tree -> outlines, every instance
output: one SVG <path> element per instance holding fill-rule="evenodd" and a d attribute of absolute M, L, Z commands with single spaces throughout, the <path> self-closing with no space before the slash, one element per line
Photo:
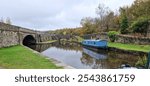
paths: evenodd
<path fill-rule="evenodd" d="M 110 11 L 104 18 L 103 23 L 104 21 L 104 25 L 106 29 L 107 32 L 111 26 L 112 27 L 113 27 L 114 21 L 113 22 L 114 16 L 114 12 Z"/>
<path fill-rule="evenodd" d="M 121 16 L 120 28 L 120 32 L 123 34 L 126 34 L 128 31 L 127 30 L 129 26 L 128 23 L 128 19 L 126 15 L 126 10 L 124 8 L 120 8 L 121 13 L 120 17 Z"/>
<path fill-rule="evenodd" d="M 132 29 L 134 33 L 140 33 L 144 35 L 145 37 L 147 35 L 147 31 L 149 24 L 149 20 L 150 18 L 145 17 L 141 17 L 139 18 L 135 21 L 133 22 L 130 28 Z"/>
<path fill-rule="evenodd" d="M 114 29 L 118 31 L 120 27 L 120 16 L 116 14 L 115 16 L 114 14 L 113 22 L 114 20 L 113 24 L 114 22 L 113 27 L 113 28 L 117 28 L 116 29 Z"/>
<path fill-rule="evenodd" d="M 8 16 L 5 23 L 8 24 L 12 25 L 11 24 L 11 21 L 9 17 Z"/>
<path fill-rule="evenodd" d="M 96 8 L 96 12 L 100 18 L 100 20 L 103 20 L 104 16 L 108 13 L 109 9 L 107 6 L 106 8 L 104 4 L 99 4 L 97 10 Z"/>
<path fill-rule="evenodd" d="M 133 21 L 140 17 L 146 17 L 150 16 L 150 0 L 135 0 L 133 5 L 129 8 L 130 12 L 130 16 L 131 16 Z"/>
<path fill-rule="evenodd" d="M 98 23 L 100 29 L 103 29 L 104 23 L 103 22 L 105 17 L 109 12 L 110 11 L 108 7 L 104 7 L 106 6 L 103 4 L 99 4 L 97 10 L 96 8 L 96 13 L 99 17 L 99 23 L 98 21 L 99 25 Z"/>
<path fill-rule="evenodd" d="M 0 22 L 4 23 L 4 20 L 2 16 Z"/>
<path fill-rule="evenodd" d="M 86 18 L 81 19 L 80 25 L 81 24 L 83 29 L 84 29 L 85 34 L 89 34 L 94 33 L 94 26 L 93 28 L 94 23 L 94 19 L 90 17 L 86 17 Z"/>

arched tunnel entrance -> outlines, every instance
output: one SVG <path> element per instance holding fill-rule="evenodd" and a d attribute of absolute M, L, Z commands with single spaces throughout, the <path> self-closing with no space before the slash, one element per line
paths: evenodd
<path fill-rule="evenodd" d="M 27 35 L 23 40 L 23 45 L 27 46 L 33 44 L 37 43 L 36 42 L 35 38 L 31 35 Z"/>

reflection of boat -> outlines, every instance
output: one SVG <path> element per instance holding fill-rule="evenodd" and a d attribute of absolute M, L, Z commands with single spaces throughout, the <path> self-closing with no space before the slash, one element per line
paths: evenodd
<path fill-rule="evenodd" d="M 101 54 L 90 50 L 85 48 L 83 48 L 83 52 L 94 58 L 99 59 L 106 59 L 108 57 L 104 54 Z"/>
<path fill-rule="evenodd" d="M 97 48 L 107 48 L 107 41 L 105 40 L 84 40 L 82 43 L 83 45 Z"/>

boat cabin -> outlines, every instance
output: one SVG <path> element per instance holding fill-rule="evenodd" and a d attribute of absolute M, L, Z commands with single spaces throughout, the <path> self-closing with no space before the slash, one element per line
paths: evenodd
<path fill-rule="evenodd" d="M 88 46 L 99 48 L 107 48 L 107 41 L 105 40 L 84 40 L 82 43 L 83 45 Z"/>

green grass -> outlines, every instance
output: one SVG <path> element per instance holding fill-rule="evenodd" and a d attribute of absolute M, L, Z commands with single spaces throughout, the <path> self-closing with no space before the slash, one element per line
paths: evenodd
<path fill-rule="evenodd" d="M 0 66 L 1 68 L 5 68 L 12 69 L 10 68 L 19 69 L 51 69 L 60 68 L 62 67 L 58 67 L 51 61 L 47 59 L 45 58 L 47 57 L 41 56 L 41 55 L 37 53 L 33 53 L 33 51 L 23 46 L 17 45 L 19 46 L 15 46 L 6 48 L 0 48 Z"/>
<path fill-rule="evenodd" d="M 127 44 L 117 43 L 109 42 L 108 45 L 108 47 L 112 47 L 120 49 L 129 50 L 137 51 L 150 52 L 150 45 L 141 45 L 131 44 Z"/>

